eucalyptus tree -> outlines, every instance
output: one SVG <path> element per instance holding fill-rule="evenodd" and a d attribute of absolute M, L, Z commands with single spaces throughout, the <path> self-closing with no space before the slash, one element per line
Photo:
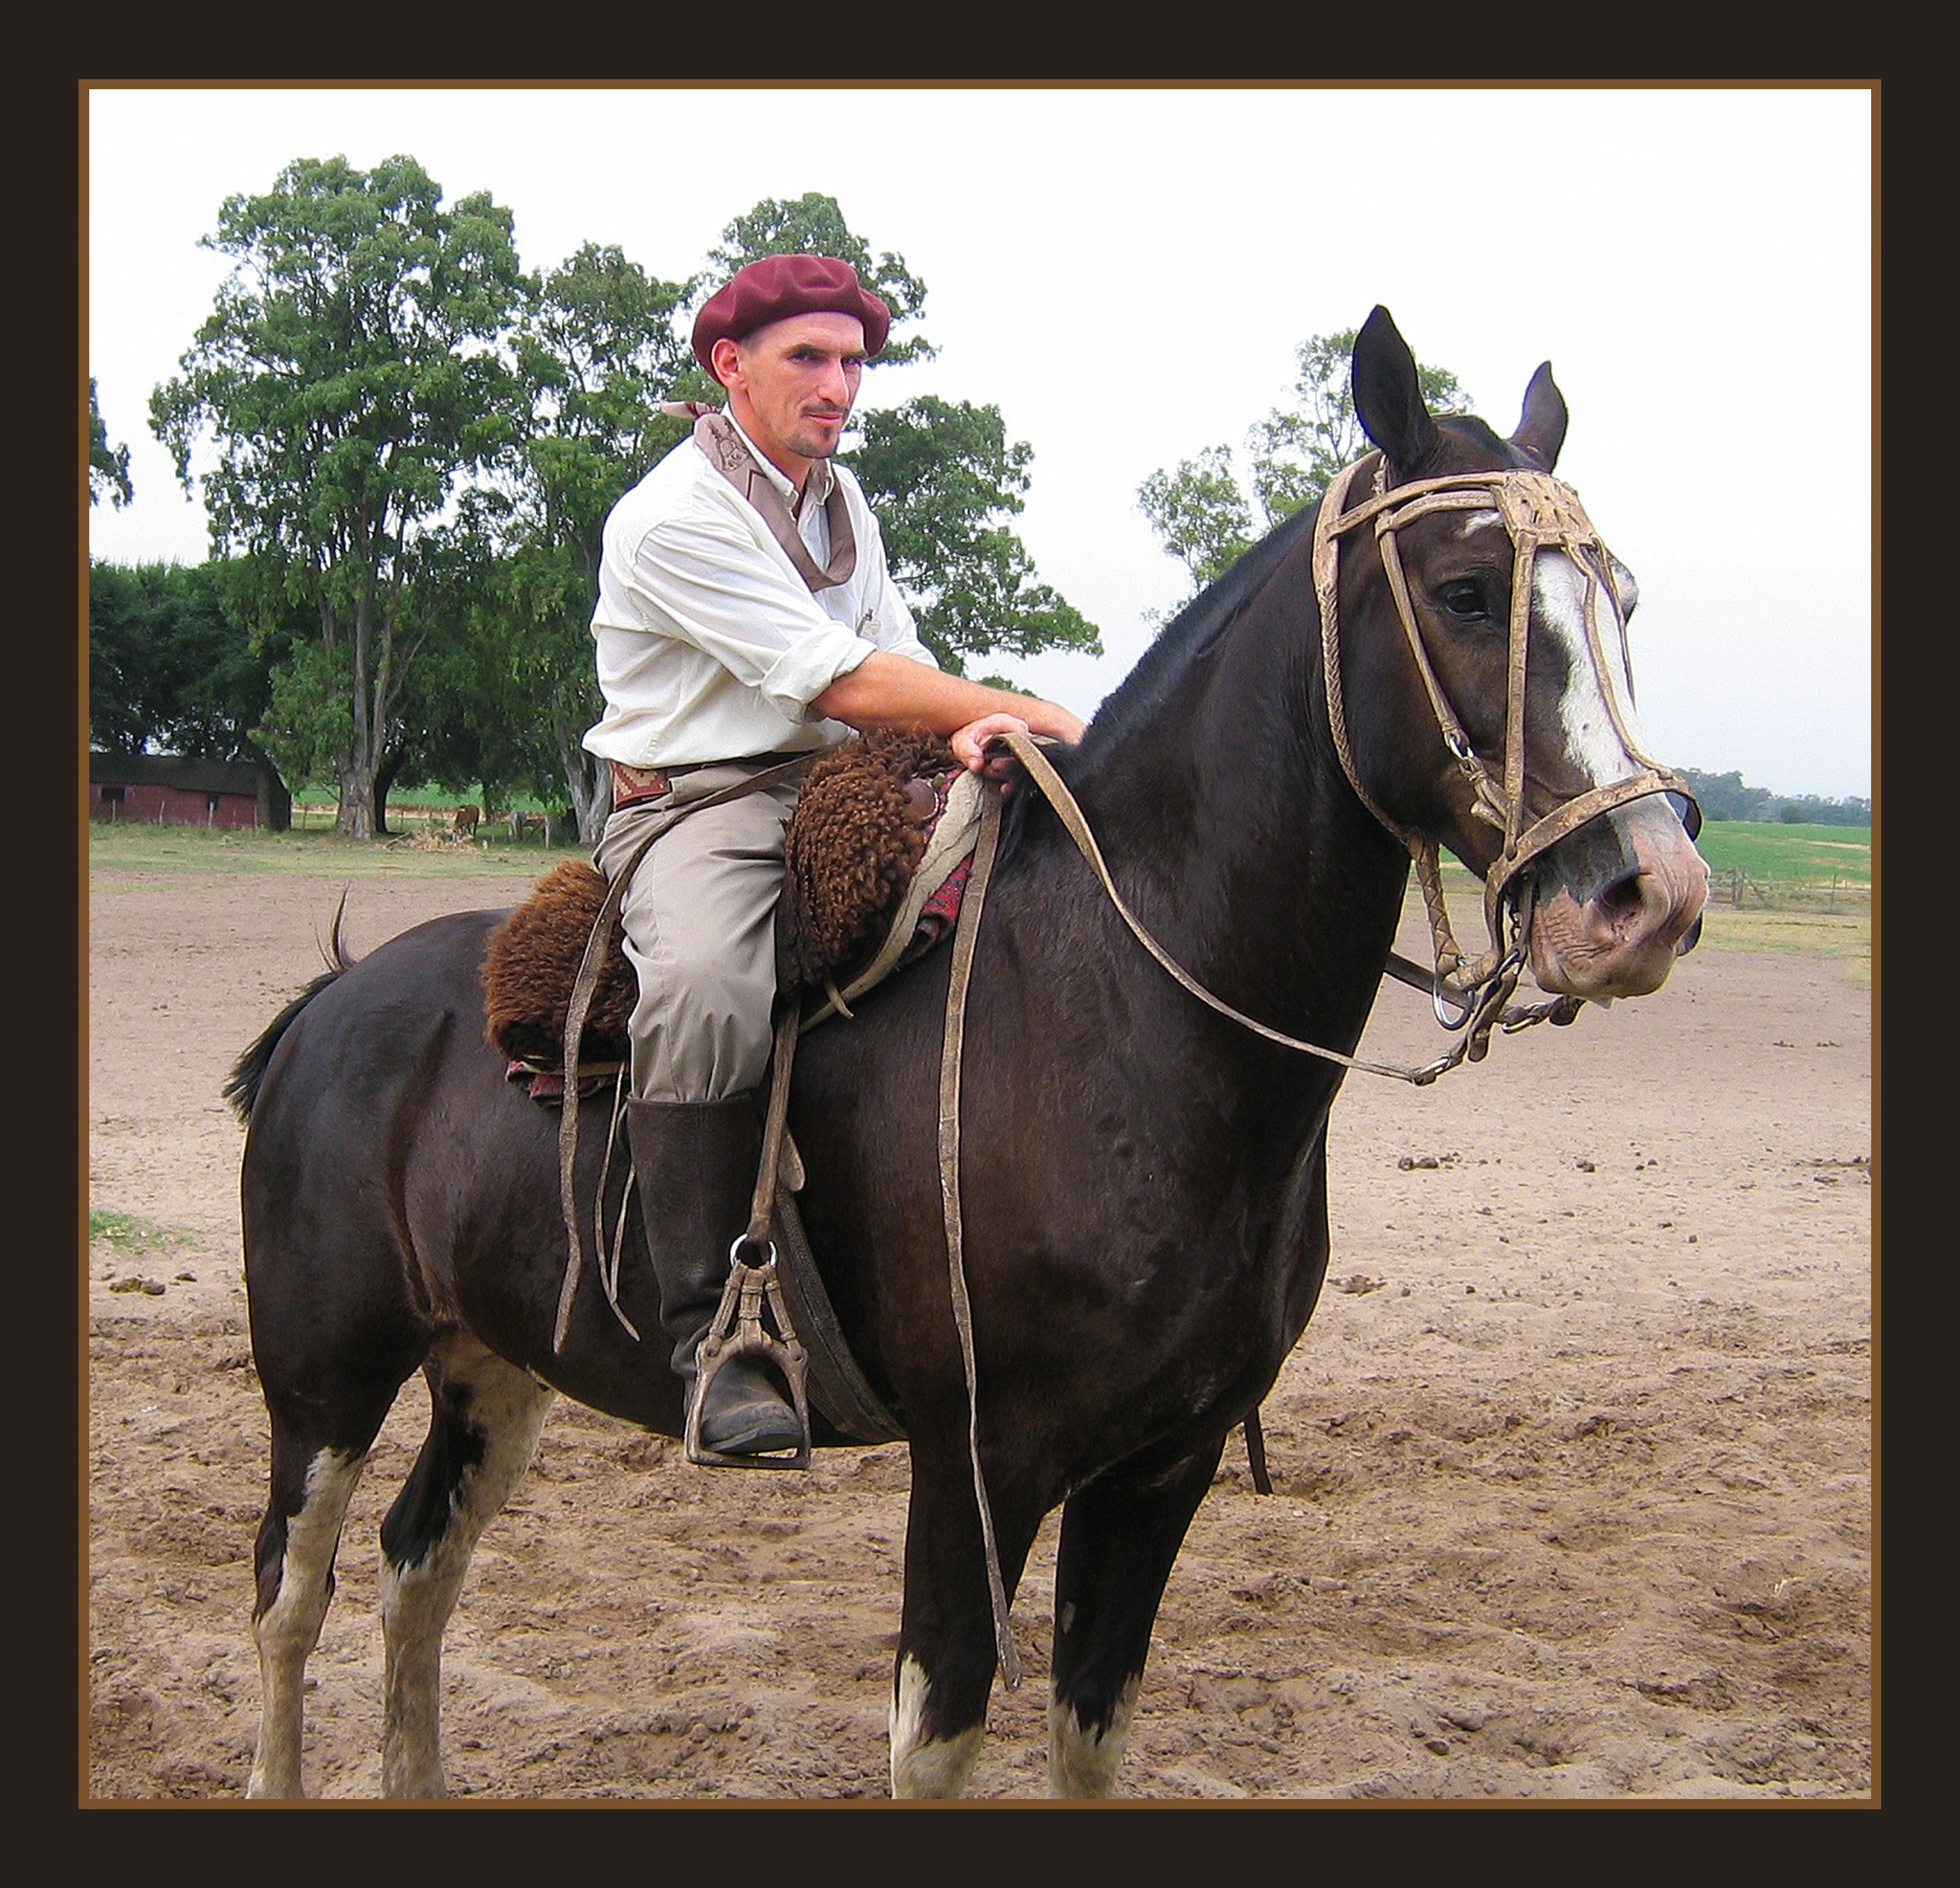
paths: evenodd
<path fill-rule="evenodd" d="M 89 383 L 89 500 L 92 507 L 106 497 L 117 509 L 132 501 L 134 494 L 128 469 L 129 452 L 126 444 L 111 446 L 100 411 L 96 379 L 92 376 Z"/>
<path fill-rule="evenodd" d="M 483 653 L 528 712 L 555 760 L 583 838 L 593 841 L 608 807 L 604 766 L 580 744 L 601 711 L 590 632 L 604 519 L 619 498 L 687 433 L 687 422 L 659 411 L 682 379 L 690 356 L 675 322 L 686 287 L 651 276 L 615 247 L 590 243 L 531 285 L 513 350 L 526 410 L 523 433 L 503 486 L 507 506 L 501 593 L 496 610 L 482 613 Z"/>
<path fill-rule="evenodd" d="M 768 198 L 729 223 L 688 292 L 695 304 L 737 268 L 765 255 L 811 251 L 845 259 L 892 310 L 892 332 L 868 376 L 845 459 L 861 481 L 880 523 L 896 583 L 918 618 L 922 638 L 948 671 L 965 674 L 968 656 L 1000 653 L 1026 655 L 1062 647 L 1100 654 L 1098 630 L 1038 576 L 1029 551 L 1007 521 L 1024 508 L 1033 447 L 1009 440 L 999 408 L 924 395 L 886 408 L 878 404 L 887 371 L 934 358 L 938 350 L 920 334 L 900 332 L 923 315 L 926 290 L 900 255 L 874 249 L 848 226 L 835 200 L 813 191 L 789 203 Z"/>
<path fill-rule="evenodd" d="M 1097 629 L 1038 576 L 1020 537 L 999 520 L 1022 511 L 1033 453 L 1027 442 L 1009 442 L 999 409 L 923 395 L 896 409 L 871 411 L 862 415 L 862 443 L 849 456 L 878 516 L 894 579 L 913 610 L 922 637 L 947 670 L 966 674 L 968 657 L 1002 653 L 1022 656 L 1059 648 L 1101 654 Z"/>
<path fill-rule="evenodd" d="M 364 173 L 343 158 L 295 160 L 268 192 L 228 197 L 206 245 L 235 259 L 175 379 L 154 390 L 150 417 L 188 491 L 201 483 L 215 550 L 239 556 L 261 582 L 253 608 L 261 626 L 278 620 L 287 602 L 303 604 L 318 634 L 277 672 L 266 744 L 317 751 L 339 785 L 339 831 L 368 837 L 379 830 L 376 791 L 401 695 L 435 624 L 421 581 L 433 559 L 455 555 L 449 515 L 459 486 L 510 453 L 521 427 L 517 387 L 504 344 L 523 284 L 509 213 L 480 192 L 445 207 L 439 188 L 412 157 L 394 156 Z M 192 458 L 208 434 L 212 450 L 195 475 Z"/>

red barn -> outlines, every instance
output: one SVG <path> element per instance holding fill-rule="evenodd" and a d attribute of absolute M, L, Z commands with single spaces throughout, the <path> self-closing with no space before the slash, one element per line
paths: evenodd
<path fill-rule="evenodd" d="M 286 831 L 290 824 L 290 797 L 277 776 L 251 763 L 225 763 L 173 755 L 115 756 L 90 752 L 88 815 L 93 819 L 202 826 L 206 828 Z"/>

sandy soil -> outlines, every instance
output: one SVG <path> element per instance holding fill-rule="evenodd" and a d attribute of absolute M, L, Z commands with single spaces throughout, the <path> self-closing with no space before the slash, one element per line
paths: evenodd
<path fill-rule="evenodd" d="M 1333 1125 L 1335 1255 L 1325 1299 L 1263 1412 L 1275 1494 L 1256 1495 L 1235 1438 L 1168 1591 L 1120 1792 L 1132 1798 L 1857 1798 L 1870 1794 L 1870 995 L 1828 958 L 1725 949 L 1719 925 L 1660 996 L 1519 1036 L 1429 1090 L 1352 1076 Z M 91 1246 L 87 1275 L 91 1404 L 87 1799 L 229 1798 L 243 1793 L 256 1721 L 249 1554 L 264 1488 L 263 1422 L 246 1336 L 234 1200 L 241 1134 L 217 1092 L 234 1055 L 314 970 L 338 887 L 319 877 L 151 874 L 100 866 L 91 875 L 91 1204 L 181 1233 L 177 1242 Z M 879 1797 L 886 1791 L 885 1691 L 898 1614 L 907 1465 L 902 1446 L 828 1455 L 807 1477 L 689 1470 L 673 1444 L 561 1402 L 530 1477 L 478 1555 L 444 1666 L 451 1791 L 495 1799 Z M 379 1789 L 375 1527 L 419 1441 L 423 1399 L 412 1389 L 384 1433 L 347 1526 L 337 1600 L 312 1668 L 308 1787 L 324 1797 L 366 1798 Z M 1054 1522 L 1039 1541 L 1013 1616 L 1027 1680 L 999 1693 L 973 1796 L 1038 1797 Z M 357 952 L 440 910 L 509 902 L 523 880 L 358 879 L 347 924 Z M 1390 986 L 1363 1053 L 1416 1062 L 1440 1046 L 1422 1001 Z"/>

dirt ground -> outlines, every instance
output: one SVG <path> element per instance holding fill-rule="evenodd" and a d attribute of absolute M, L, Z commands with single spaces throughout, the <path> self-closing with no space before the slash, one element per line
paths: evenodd
<path fill-rule="evenodd" d="M 1332 1127 L 1335 1254 L 1324 1300 L 1263 1410 L 1275 1494 L 1258 1496 L 1236 1437 L 1170 1581 L 1119 1789 L 1131 1799 L 1858 1798 L 1871 1795 L 1870 991 L 1831 956 L 1737 949 L 1720 916 L 1661 994 L 1512 1038 L 1430 1089 L 1350 1076 Z M 87 1255 L 89 1551 L 85 1800 L 238 1797 L 251 1766 L 259 1681 L 249 1629 L 251 1544 L 264 1492 L 264 1426 L 247 1342 L 234 1194 L 242 1133 L 218 1096 L 232 1059 L 317 968 L 338 878 L 223 870 L 146 872 L 99 860 L 91 875 L 90 1194 L 95 1212 L 131 1215 Z M 446 1752 L 452 1794 L 489 1799 L 875 1799 L 886 1793 L 886 1688 L 899 1611 L 907 1467 L 902 1446 L 831 1453 L 805 1477 L 688 1469 L 675 1445 L 561 1401 L 530 1475 L 477 1558 L 445 1657 Z M 307 1787 L 333 1799 L 379 1790 L 375 1528 L 418 1444 L 425 1402 L 412 1388 L 383 1434 L 347 1524 L 337 1598 L 311 1670 Z M 1053 1520 L 1022 1582 L 1013 1620 L 1026 1679 L 997 1699 L 973 1797 L 1040 1796 Z M 438 911 L 511 902 L 526 879 L 419 877 L 356 878 L 346 926 L 357 952 Z M 1419 997 L 1390 985 L 1362 1053 L 1414 1063 L 1442 1043 Z"/>

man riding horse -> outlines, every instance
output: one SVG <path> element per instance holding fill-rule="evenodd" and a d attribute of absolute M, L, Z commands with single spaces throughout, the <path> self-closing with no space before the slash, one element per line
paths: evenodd
<path fill-rule="evenodd" d="M 648 1243 L 676 1370 L 697 1397 L 696 1350 L 720 1302 L 755 1183 L 762 1137 L 757 1092 L 768 1061 L 775 988 L 774 919 L 797 772 L 781 770 L 870 727 L 918 725 L 947 739 L 963 766 L 984 772 L 989 743 L 1009 730 L 1079 742 L 1084 724 L 1069 710 L 940 672 L 889 574 L 879 527 L 852 473 L 834 462 L 867 362 L 885 344 L 890 311 L 843 260 L 796 253 L 747 264 L 702 307 L 692 331 L 695 356 L 727 393 L 726 412 L 695 408 L 696 430 L 618 501 L 606 522 L 592 631 L 605 712 L 584 744 L 611 764 L 613 806 L 593 857 L 609 880 L 632 874 L 621 910 L 625 951 L 636 973 L 627 1122 Z M 802 1424 L 766 1365 L 737 1354 L 713 1374 L 699 1419 L 702 1451 L 741 1458 L 800 1446 Z"/>

